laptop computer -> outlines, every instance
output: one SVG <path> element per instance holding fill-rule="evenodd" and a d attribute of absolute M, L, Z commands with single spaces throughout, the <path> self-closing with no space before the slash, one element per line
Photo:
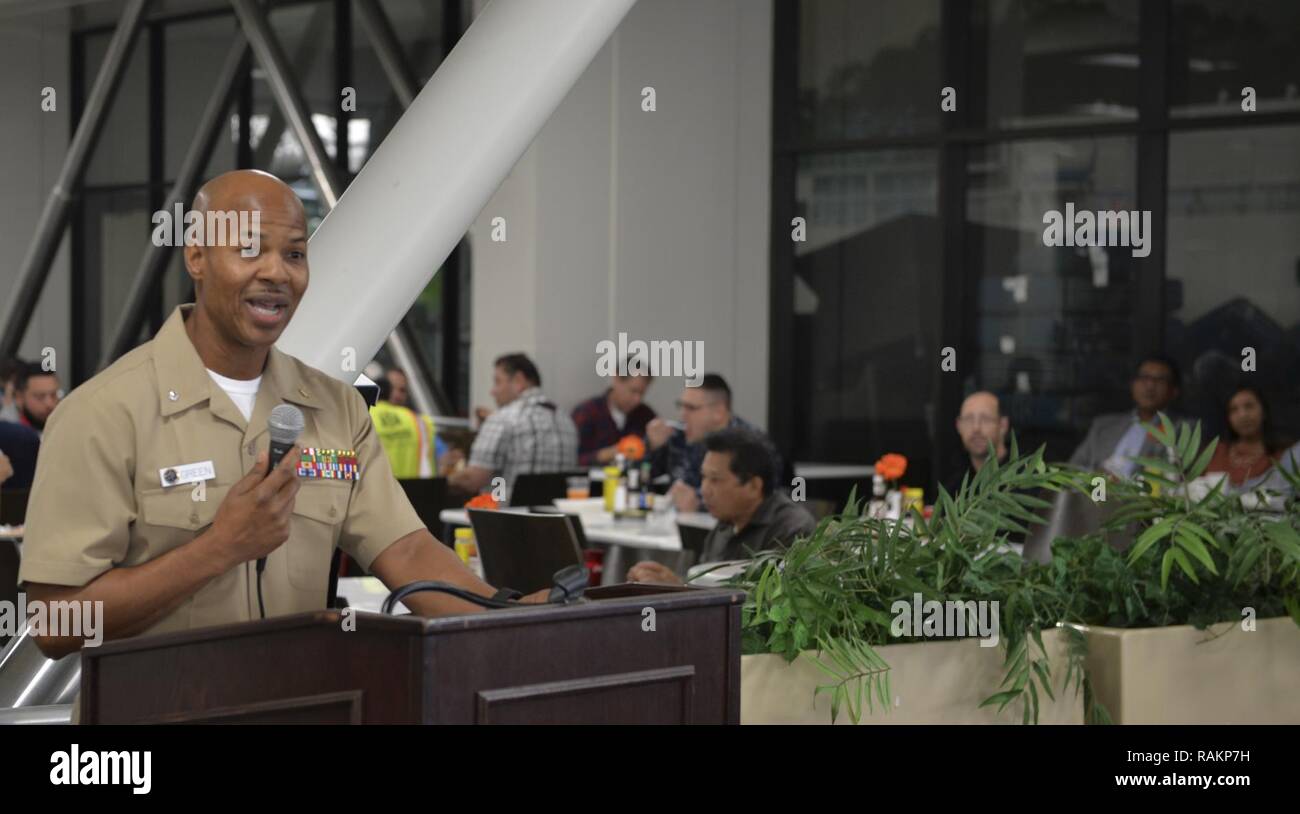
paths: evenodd
<path fill-rule="evenodd" d="M 468 516 L 474 531 L 485 581 L 498 588 L 510 588 L 527 594 L 551 586 L 555 572 L 568 566 L 583 564 L 581 550 L 570 517 L 562 514 L 537 514 L 509 511 L 469 509 Z"/>

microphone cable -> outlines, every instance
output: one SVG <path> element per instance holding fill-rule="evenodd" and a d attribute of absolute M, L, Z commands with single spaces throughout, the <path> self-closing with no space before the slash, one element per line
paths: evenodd
<path fill-rule="evenodd" d="M 262 557 L 257 560 L 256 569 L 256 589 L 260 618 L 265 619 L 266 615 L 263 596 L 262 583 L 262 575 L 264 571 L 266 563 L 266 558 Z"/>
<path fill-rule="evenodd" d="M 390 616 L 396 604 L 406 597 L 419 592 L 435 592 L 447 594 L 487 609 L 526 608 L 557 604 L 562 605 L 582 600 L 588 584 L 589 575 L 585 566 L 575 564 L 561 569 L 554 574 L 552 587 L 546 603 L 521 603 L 514 599 L 498 598 L 504 594 L 510 594 L 517 598 L 519 593 L 503 589 L 495 597 L 486 597 L 446 582 L 429 580 L 413 582 L 394 590 L 384 601 L 381 613 Z"/>

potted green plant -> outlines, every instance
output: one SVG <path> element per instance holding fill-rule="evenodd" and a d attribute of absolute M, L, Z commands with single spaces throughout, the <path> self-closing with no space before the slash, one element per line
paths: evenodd
<path fill-rule="evenodd" d="M 1000 464 L 994 456 L 952 496 L 942 491 L 929 519 L 913 508 L 905 522 L 870 516 L 853 495 L 842 513 L 823 519 L 812 533 L 782 551 L 761 553 L 737 581 L 750 593 L 743 612 L 742 722 L 870 721 L 875 722 L 971 722 L 1011 720 L 1081 722 L 1085 688 L 1083 635 L 1056 628 L 1070 598 L 1041 572 L 1029 570 L 1010 544 L 1013 535 L 1024 534 L 1050 505 L 1040 493 L 1081 488 L 1078 473 L 1045 464 L 1042 449 L 1022 458 L 1012 437 L 1008 459 Z M 953 630 L 951 622 L 975 622 L 979 610 L 996 609 L 994 646 Z"/>
<path fill-rule="evenodd" d="M 1225 494 L 1224 481 L 1198 491 L 1195 487 L 1214 451 L 1214 441 L 1201 450 L 1200 426 L 1177 429 L 1162 415 L 1158 425 L 1147 428 L 1169 453 L 1165 459 L 1139 459 L 1145 472 L 1141 482 L 1106 482 L 1104 499 L 1119 506 L 1098 534 L 1054 541 L 1052 564 L 1030 568 L 1031 575 L 1068 599 L 1061 615 L 1072 634 L 1086 637 L 1086 670 L 1098 703 L 1090 706 L 1097 717 L 1123 723 L 1227 723 L 1300 722 L 1300 695 L 1295 692 L 1300 661 L 1300 507 L 1295 496 L 1300 490 L 1294 462 L 1278 468 L 1293 492 L 1277 512 L 1259 511 L 1266 495 Z M 1131 548 L 1121 552 L 1112 543 L 1115 535 L 1132 536 Z"/>
<path fill-rule="evenodd" d="M 991 461 L 953 495 L 942 492 L 930 519 L 914 511 L 906 524 L 865 515 L 856 500 L 784 551 L 761 554 L 737 582 L 748 589 L 742 669 L 742 721 L 777 721 L 866 720 L 877 722 L 1005 720 L 1007 707 L 1018 704 L 1021 721 L 1087 720 L 1091 722 L 1300 722 L 1300 696 L 1293 691 L 1300 668 L 1300 481 L 1294 461 L 1279 470 L 1292 496 L 1226 494 L 1222 483 L 1195 489 L 1215 446 L 1201 448 L 1200 426 L 1176 428 L 1163 416 L 1149 429 L 1167 451 L 1166 459 L 1140 459 L 1145 474 L 1135 483 L 1044 463 L 1041 451 L 1021 458 L 1013 437 L 1007 462 Z M 1053 540 L 1050 564 L 1025 563 L 1007 544 L 1049 506 L 1038 496 L 1070 489 L 1107 503 L 1111 518 L 1093 535 Z M 998 601 L 1000 648 L 922 629 L 900 630 L 893 610 L 911 597 L 930 603 Z M 1269 497 L 1281 512 L 1258 511 Z"/>

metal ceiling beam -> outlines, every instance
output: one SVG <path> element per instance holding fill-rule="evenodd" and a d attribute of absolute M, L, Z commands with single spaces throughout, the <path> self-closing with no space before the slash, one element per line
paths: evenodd
<path fill-rule="evenodd" d="M 381 66 L 403 109 L 410 107 L 419 89 L 413 74 L 402 54 L 400 42 L 390 21 L 377 0 L 356 0 L 357 17 L 371 42 Z"/>
<path fill-rule="evenodd" d="M 235 95 L 249 49 L 247 39 L 238 31 L 218 74 L 215 86 L 200 116 L 194 136 L 180 166 L 163 211 L 172 214 L 177 204 L 188 205 L 197 189 L 201 174 L 210 160 L 218 138 L 227 131 L 225 113 Z M 150 244 L 132 281 L 122 313 L 100 359 L 99 369 L 103 369 L 134 346 L 147 309 L 149 295 L 162 283 L 174 246 Z"/>
<path fill-rule="evenodd" d="M 322 142 L 311 121 L 309 109 L 295 81 L 282 47 L 272 30 L 263 8 L 254 0 L 230 0 L 258 61 L 265 72 L 278 107 L 303 148 L 313 182 L 321 194 L 323 202 L 332 211 L 343 191 Z M 418 411 L 431 415 L 440 412 L 422 376 L 417 374 L 423 369 L 418 363 L 408 333 L 399 323 L 396 329 L 391 331 L 386 343 L 394 359 L 407 370 L 411 398 Z M 336 135 L 336 149 L 346 150 L 346 132 Z"/>
<path fill-rule="evenodd" d="M 294 77 L 304 77 L 310 75 L 323 51 L 320 45 L 328 32 L 328 24 L 331 20 L 330 8 L 328 2 L 314 5 L 302 33 L 302 37 L 292 55 L 291 68 Z M 267 125 L 254 151 L 254 166 L 271 167 L 275 150 L 279 144 L 285 129 L 285 119 L 279 107 L 274 105 L 267 115 Z"/>
<path fill-rule="evenodd" d="M 127 0 L 71 142 L 61 170 L 43 210 L 32 240 L 0 317 L 0 357 L 12 357 L 17 353 L 60 245 L 70 214 L 74 191 L 80 184 L 106 120 L 111 103 L 117 91 L 150 0 Z"/>
<path fill-rule="evenodd" d="M 277 104 L 303 149 L 313 181 L 320 192 L 326 205 L 332 210 L 343 192 L 322 142 L 312 123 L 308 106 L 293 78 L 292 72 L 282 47 L 271 28 L 264 9 L 256 0 L 230 0 L 259 64 L 263 68 Z"/>

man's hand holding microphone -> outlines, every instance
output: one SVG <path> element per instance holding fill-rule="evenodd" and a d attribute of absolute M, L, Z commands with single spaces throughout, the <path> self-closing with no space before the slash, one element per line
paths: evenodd
<path fill-rule="evenodd" d="M 245 562 L 264 558 L 289 539 L 291 517 L 300 483 L 295 474 L 296 459 L 289 455 L 284 456 L 273 470 L 267 473 L 269 453 L 264 450 L 247 474 L 232 486 L 218 508 L 211 528 L 213 548 L 223 560 L 227 570 Z"/>

